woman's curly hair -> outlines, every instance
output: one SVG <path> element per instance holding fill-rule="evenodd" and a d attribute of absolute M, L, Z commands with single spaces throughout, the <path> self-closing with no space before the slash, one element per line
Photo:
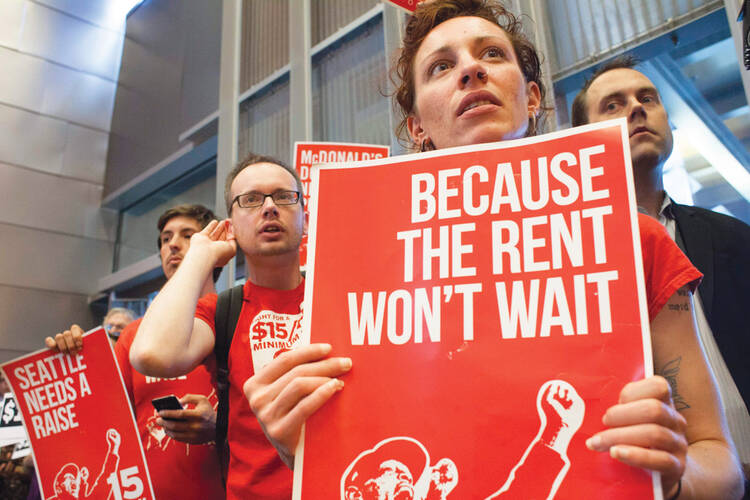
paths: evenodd
<path fill-rule="evenodd" d="M 400 110 L 401 118 L 395 132 L 402 141 L 411 142 L 406 131 L 407 118 L 413 113 L 415 104 L 414 59 L 421 44 L 428 34 L 438 25 L 448 20 L 459 17 L 477 17 L 490 21 L 505 31 L 510 40 L 526 82 L 534 81 L 539 88 L 543 104 L 546 93 L 541 74 L 541 62 L 535 47 L 522 31 L 522 24 L 519 18 L 495 0 L 433 0 L 419 3 L 417 8 L 408 21 L 403 39 L 403 46 L 390 72 L 390 77 L 396 88 L 394 96 Z M 530 126 L 526 135 L 534 135 L 544 119 L 545 108 L 541 106 L 536 121 L 536 127 Z"/>

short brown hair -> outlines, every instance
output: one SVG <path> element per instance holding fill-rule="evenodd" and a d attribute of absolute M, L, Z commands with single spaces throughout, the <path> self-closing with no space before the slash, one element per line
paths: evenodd
<path fill-rule="evenodd" d="M 394 94 L 395 99 L 401 110 L 401 119 L 396 129 L 397 136 L 402 140 L 406 135 L 407 118 L 412 114 L 415 105 L 414 60 L 420 45 L 433 28 L 444 22 L 457 17 L 478 17 L 491 22 L 501 28 L 508 35 L 526 82 L 535 82 L 539 88 L 542 103 L 544 102 L 546 91 L 542 79 L 540 58 L 533 44 L 523 33 L 521 20 L 496 0 L 435 0 L 428 2 L 420 2 L 407 23 L 403 39 L 403 46 L 390 73 L 391 79 L 397 88 Z M 541 106 L 536 122 L 536 129 L 540 128 L 545 119 L 547 107 Z M 535 133 L 530 126 L 527 135 Z"/>
<path fill-rule="evenodd" d="M 209 222 L 216 219 L 214 212 L 205 206 L 198 204 L 181 204 L 167 210 L 158 218 L 157 226 L 159 231 L 158 244 L 160 250 L 162 245 L 161 233 L 168 221 L 177 216 L 184 216 L 196 220 L 199 224 L 201 228 L 205 228 Z"/>
<path fill-rule="evenodd" d="M 157 224 L 159 230 L 158 243 L 158 247 L 161 251 L 162 243 L 161 233 L 170 219 L 179 216 L 184 216 L 196 220 L 202 229 L 206 227 L 211 221 L 217 219 L 213 211 L 203 205 L 197 204 L 181 204 L 166 210 L 160 217 Z M 221 273 L 222 268 L 217 267 L 213 271 L 213 280 L 215 284 Z"/>
<path fill-rule="evenodd" d="M 615 58 L 597 68 L 593 74 L 585 81 L 584 85 L 573 100 L 571 111 L 571 118 L 572 126 L 580 126 L 588 123 L 588 109 L 586 101 L 587 96 L 587 92 L 591 85 L 598 77 L 607 72 L 616 69 L 632 69 L 640 62 L 637 58 L 631 55 L 623 55 Z"/>
<path fill-rule="evenodd" d="M 293 176 L 297 185 L 297 189 L 300 194 L 300 203 L 304 208 L 304 193 L 301 179 L 297 171 L 281 161 L 271 157 L 253 153 L 250 153 L 247 157 L 237 164 L 227 176 L 226 180 L 224 193 L 227 212 L 228 217 L 231 213 L 233 202 L 231 194 L 231 187 L 232 183 L 239 173 L 246 168 L 259 163 L 268 163 L 280 166 Z"/>

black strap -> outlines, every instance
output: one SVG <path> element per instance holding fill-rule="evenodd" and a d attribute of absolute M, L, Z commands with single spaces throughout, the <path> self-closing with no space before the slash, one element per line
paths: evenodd
<path fill-rule="evenodd" d="M 218 296 L 216 308 L 215 323 L 215 351 L 217 375 L 217 389 L 218 403 L 216 423 L 216 443 L 221 457 L 225 456 L 229 404 L 228 393 L 229 386 L 228 377 L 228 355 L 235 329 L 241 312 L 243 300 L 243 285 L 238 285 L 224 291 Z"/>

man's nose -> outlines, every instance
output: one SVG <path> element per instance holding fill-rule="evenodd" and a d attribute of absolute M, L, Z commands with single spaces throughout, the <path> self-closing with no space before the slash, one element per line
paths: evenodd
<path fill-rule="evenodd" d="M 278 208 L 271 196 L 267 196 L 264 200 L 262 207 L 264 217 L 265 216 L 274 216 L 278 215 Z"/>
<path fill-rule="evenodd" d="M 645 109 L 640 101 L 636 98 L 630 98 L 628 102 L 628 119 L 632 120 L 638 117 L 645 117 L 646 113 Z"/>
<path fill-rule="evenodd" d="M 175 234 L 170 237 L 170 238 L 168 242 L 168 245 L 170 249 L 179 249 L 180 245 L 180 235 L 176 234 Z"/>

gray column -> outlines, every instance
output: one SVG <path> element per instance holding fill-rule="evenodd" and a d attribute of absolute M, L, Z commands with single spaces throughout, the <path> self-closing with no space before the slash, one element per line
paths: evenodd
<path fill-rule="evenodd" d="M 542 0 L 528 0 L 529 15 L 534 22 L 534 36 L 533 41 L 541 58 L 542 68 L 542 80 L 547 91 L 546 101 L 541 104 L 550 108 L 548 112 L 545 127 L 546 130 L 539 130 L 540 133 L 557 130 L 559 126 L 555 108 L 556 101 L 554 91 L 550 60 L 555 55 L 549 42 L 548 35 L 551 25 L 548 21 L 547 16 L 547 8 L 545 4 Z"/>
<path fill-rule="evenodd" d="M 219 92 L 219 111 L 216 180 L 216 197 L 215 212 L 221 217 L 227 215 L 224 200 L 224 182 L 227 175 L 237 162 L 239 105 L 238 107 L 241 45 L 242 0 L 223 0 Z M 226 267 L 217 285 L 217 290 L 222 290 L 234 284 L 235 274 L 235 263 L 233 259 Z"/>
<path fill-rule="evenodd" d="M 384 51 L 384 56 L 386 60 L 386 67 L 389 71 L 394 58 L 401 46 L 405 16 L 404 12 L 394 5 L 385 3 L 383 7 Z M 391 133 L 391 155 L 395 156 L 409 152 L 401 144 L 395 134 L 395 129 L 400 119 L 399 113 L 395 110 L 393 104 L 389 108 L 389 122 Z M 390 78 L 386 78 L 386 87 L 388 95 L 391 95 L 395 90 Z"/>
<path fill-rule="evenodd" d="M 311 19 L 310 0 L 291 0 L 289 6 L 289 31 L 290 87 L 290 145 L 297 141 L 308 141 L 312 139 L 312 95 L 311 72 Z"/>

